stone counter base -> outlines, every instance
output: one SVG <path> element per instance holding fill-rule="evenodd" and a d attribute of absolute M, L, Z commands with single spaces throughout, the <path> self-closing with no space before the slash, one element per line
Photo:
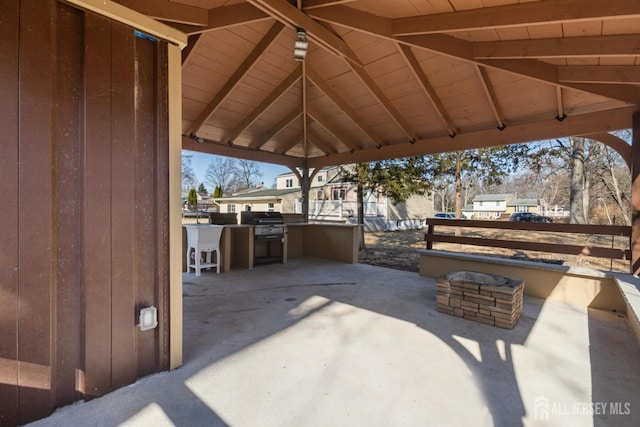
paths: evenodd
<path fill-rule="evenodd" d="M 437 289 L 437 308 L 440 312 L 486 324 L 503 328 L 510 329 L 514 327 L 522 312 L 524 281 L 520 279 L 516 279 L 484 273 L 456 270 L 436 279 Z"/>

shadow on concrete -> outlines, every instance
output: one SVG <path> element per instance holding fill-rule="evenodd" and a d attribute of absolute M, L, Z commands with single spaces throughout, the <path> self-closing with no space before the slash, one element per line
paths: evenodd
<path fill-rule="evenodd" d="M 441 412 L 454 416 L 448 424 L 456 424 L 458 417 L 471 417 L 474 425 L 520 426 L 548 413 L 537 414 L 538 394 L 548 400 L 578 400 L 623 399 L 622 394 L 638 382 L 640 367 L 623 343 L 630 333 L 610 334 L 598 311 L 589 309 L 589 331 L 582 325 L 564 325 L 561 319 L 538 321 L 547 304 L 559 307 L 560 315 L 584 317 L 586 309 L 526 297 L 522 316 L 513 330 L 501 329 L 439 313 L 436 309 L 434 281 L 416 274 L 365 265 L 347 265 L 307 258 L 293 260 L 287 265 L 265 265 L 250 271 L 234 270 L 227 274 L 184 275 L 184 366 L 171 372 L 156 374 L 93 401 L 68 407 L 34 425 L 96 424 L 100 425 L 157 424 L 160 419 L 178 426 L 271 425 L 300 425 L 300 413 L 315 424 L 366 421 L 368 425 L 383 425 L 391 415 L 409 417 L 395 421 L 415 426 L 420 411 L 433 410 L 433 402 L 442 402 L 449 407 Z M 592 416 L 586 424 L 606 425 L 612 418 Z M 482 401 L 464 409 L 465 398 L 477 396 Z M 620 381 L 630 381 L 629 387 L 613 393 Z M 439 414 L 426 414 L 428 422 L 440 422 Z M 575 351 L 580 363 L 575 364 L 571 353 Z"/>
<path fill-rule="evenodd" d="M 603 427 L 613 425 L 634 427 L 640 425 L 640 396 L 636 393 L 629 393 L 628 390 L 637 389 L 640 379 L 638 372 L 640 347 L 635 339 L 628 338 L 635 338 L 623 315 L 618 313 L 615 328 L 605 327 L 602 320 L 605 315 L 601 310 L 588 308 L 589 348 L 591 367 L 591 382 L 592 402 L 594 406 L 589 410 L 593 412 L 594 427 Z M 615 377 L 615 381 L 610 380 Z"/>

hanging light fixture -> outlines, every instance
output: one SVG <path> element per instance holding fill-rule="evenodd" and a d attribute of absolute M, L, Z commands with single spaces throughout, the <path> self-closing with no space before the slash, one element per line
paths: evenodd
<path fill-rule="evenodd" d="M 303 28 L 298 28 L 296 32 L 296 40 L 294 46 L 294 59 L 298 61 L 304 61 L 306 56 L 308 47 L 308 43 L 306 39 L 306 32 Z"/>

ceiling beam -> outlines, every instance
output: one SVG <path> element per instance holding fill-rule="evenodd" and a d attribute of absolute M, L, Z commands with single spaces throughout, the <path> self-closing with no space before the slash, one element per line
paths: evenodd
<path fill-rule="evenodd" d="M 559 67 L 555 65 L 539 61 L 525 59 L 513 60 L 499 60 L 480 60 L 481 64 L 505 71 L 509 71 L 520 75 L 524 75 L 545 82 L 563 86 L 563 87 L 582 91 L 618 100 L 632 104 L 636 104 L 640 103 L 640 87 L 627 84 L 610 85 L 590 83 L 581 83 L 561 82 L 559 76 Z"/>
<path fill-rule="evenodd" d="M 268 142 L 276 135 L 285 128 L 302 114 L 300 107 L 298 106 L 293 109 L 290 113 L 285 116 L 275 125 L 270 128 L 268 132 L 263 135 L 260 139 L 250 144 L 249 143 L 249 147 L 255 149 L 259 149 Z"/>
<path fill-rule="evenodd" d="M 276 21 L 262 39 L 255 47 L 222 88 L 210 102 L 195 121 L 191 125 L 187 133 L 190 134 L 196 134 L 204 124 L 211 116 L 215 111 L 229 95 L 246 74 L 250 71 L 267 49 L 280 33 L 285 26 Z"/>
<path fill-rule="evenodd" d="M 392 32 L 395 36 L 403 35 L 453 32 L 510 27 L 590 20 L 612 19 L 626 17 L 640 17 L 640 2 L 633 0 L 545 0 L 481 8 L 403 18 L 393 19 Z"/>
<path fill-rule="evenodd" d="M 556 86 L 556 101 L 558 114 L 555 119 L 562 121 L 567 117 L 565 112 L 563 98 L 562 87 L 558 86 Z"/>
<path fill-rule="evenodd" d="M 317 109 L 309 105 L 308 108 L 307 113 L 317 124 L 323 128 L 336 139 L 351 150 L 357 150 L 362 148 L 362 146 L 358 144 L 354 143 L 341 131 L 337 129 L 331 123 L 327 118 L 323 116 L 321 112 Z"/>
<path fill-rule="evenodd" d="M 640 55 L 640 38 L 635 34 L 627 35 L 590 36 L 582 37 L 567 37 L 521 40 L 511 40 L 473 43 L 473 57 L 480 59 L 546 58 L 600 57 L 607 56 L 635 56 Z"/>
<path fill-rule="evenodd" d="M 456 151 L 460 151 L 486 147 L 531 142 L 541 140 L 605 132 L 630 128 L 633 113 L 638 110 L 639 106 L 631 106 L 614 110 L 571 116 L 562 122 L 552 119 L 534 122 L 515 124 L 511 124 L 502 131 L 491 129 L 462 133 L 453 140 L 446 136 L 417 141 L 415 144 L 405 143 L 385 146 L 378 149 L 366 149 L 351 153 L 342 153 L 309 159 L 309 167 L 318 168 L 326 166 L 357 162 L 363 162 Z"/>
<path fill-rule="evenodd" d="M 118 3 L 131 9 L 158 20 L 163 21 L 196 26 L 205 26 L 208 22 L 208 13 L 207 9 L 171 2 L 164 0 L 114 0 Z"/>
<path fill-rule="evenodd" d="M 201 138 L 202 144 L 183 134 L 182 141 L 182 149 L 202 153 L 225 156 L 262 162 L 283 165 L 293 168 L 302 167 L 302 158 L 290 156 L 263 151 L 253 150 L 236 146 L 229 146 L 228 144 L 217 141 L 214 141 Z"/>
<path fill-rule="evenodd" d="M 193 52 L 194 52 L 196 46 L 199 42 L 200 40 L 201 34 L 197 34 L 195 35 L 189 36 L 187 41 L 187 45 L 182 51 L 182 65 L 184 66 Z"/>
<path fill-rule="evenodd" d="M 331 147 L 327 144 L 323 142 L 322 141 L 317 135 L 308 136 L 308 142 L 314 145 L 319 149 L 325 153 L 327 155 L 333 154 L 337 154 L 338 152 L 335 148 Z"/>
<path fill-rule="evenodd" d="M 419 138 L 415 132 L 387 97 L 383 91 L 378 86 L 363 67 L 356 67 L 348 63 L 349 67 L 374 97 L 381 106 L 393 120 L 409 140 L 415 140 Z"/>
<path fill-rule="evenodd" d="M 185 34 L 177 30 L 172 26 L 158 21 L 146 15 L 112 1 L 98 0 L 65 0 L 65 2 L 78 7 L 82 10 L 86 10 L 111 19 L 139 30 L 143 32 L 174 44 L 181 49 L 185 47 L 187 42 L 187 38 Z M 6 7 L 4 3 L 0 7 Z"/>
<path fill-rule="evenodd" d="M 239 135 L 247 129 L 268 108 L 293 86 L 302 77 L 302 71 L 300 66 L 297 66 L 261 103 L 256 106 L 252 112 L 243 119 L 239 125 L 234 128 L 232 132 L 223 139 L 232 142 L 237 139 Z"/>
<path fill-rule="evenodd" d="M 304 158 L 308 157 L 308 128 L 307 105 L 307 90 L 306 67 L 306 61 L 302 61 L 302 72 L 304 77 L 302 83 L 302 106 L 303 134 Z"/>
<path fill-rule="evenodd" d="M 275 154 L 276 153 L 285 154 L 290 150 L 303 141 L 303 134 L 301 131 L 296 137 L 291 139 L 292 140 L 282 142 L 278 144 L 277 145 L 274 149 Z"/>
<path fill-rule="evenodd" d="M 325 80 L 321 78 L 319 74 L 312 69 L 307 69 L 307 76 L 321 92 L 322 92 L 337 106 L 341 109 L 348 118 L 378 146 L 386 145 L 386 142 L 375 133 L 369 126 L 339 95 Z"/>
<path fill-rule="evenodd" d="M 559 66 L 559 82 L 566 82 L 591 83 L 614 84 L 623 84 L 627 83 L 636 84 L 640 83 L 640 66 Z"/>
<path fill-rule="evenodd" d="M 454 137 L 459 131 L 448 114 L 443 104 L 415 56 L 409 46 L 397 43 L 399 49 L 414 77 L 418 82 L 423 91 L 435 109 L 442 122 L 447 128 L 448 132 L 451 137 Z"/>
<path fill-rule="evenodd" d="M 603 85 L 593 85 L 568 83 L 560 82 L 558 75 L 558 66 L 533 59 L 521 59 L 516 62 L 494 59 L 479 59 L 474 56 L 474 43 L 445 34 L 428 34 L 394 37 L 390 28 L 392 20 L 342 6 L 329 7 L 310 11 L 310 15 L 318 19 L 372 35 L 407 44 L 415 47 L 422 48 L 468 62 L 487 66 L 497 69 L 514 73 L 548 83 L 595 94 L 634 104 L 640 102 L 640 88 L 630 85 L 623 86 L 626 90 L 610 89 Z M 516 6 L 531 4 L 541 5 L 543 2 L 520 3 Z M 544 3 L 555 3 L 555 1 L 545 1 Z"/>
<path fill-rule="evenodd" d="M 314 20 L 305 13 L 295 7 L 286 0 L 247 0 L 248 2 L 289 26 L 296 28 L 303 28 L 307 33 L 317 44 L 331 52 L 348 60 L 349 62 L 361 67 L 363 65 L 347 44 L 338 36 Z"/>
<path fill-rule="evenodd" d="M 493 87 L 490 80 L 487 72 L 485 68 L 479 65 L 476 65 L 476 69 L 479 79 L 497 123 L 498 130 L 502 130 L 505 128 L 506 124 L 503 113 Z"/>
<path fill-rule="evenodd" d="M 355 1 L 356 0 L 304 0 L 303 5 L 303 10 L 308 10 L 325 7 L 348 3 Z"/>
<path fill-rule="evenodd" d="M 213 8 L 208 10 L 208 22 L 203 26 L 191 26 L 176 24 L 172 25 L 178 29 L 189 35 L 201 33 L 230 27 L 258 22 L 273 19 L 270 15 L 265 13 L 261 10 L 248 3 L 240 3 L 232 5 Z"/>

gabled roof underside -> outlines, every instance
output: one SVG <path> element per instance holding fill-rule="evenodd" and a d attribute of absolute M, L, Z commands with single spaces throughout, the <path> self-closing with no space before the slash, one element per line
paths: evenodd
<path fill-rule="evenodd" d="M 238 1 L 208 0 L 148 0 L 143 6 L 131 0 L 117 1 L 189 33 L 189 46 L 183 51 L 183 148 L 298 166 L 305 160 L 311 167 L 521 142 L 574 135 L 590 135 L 629 127 L 640 98 L 640 1 L 636 0 L 332 0 L 260 0 Z M 305 28 L 310 48 L 304 62 L 295 61 L 292 53 L 297 28 Z"/>

